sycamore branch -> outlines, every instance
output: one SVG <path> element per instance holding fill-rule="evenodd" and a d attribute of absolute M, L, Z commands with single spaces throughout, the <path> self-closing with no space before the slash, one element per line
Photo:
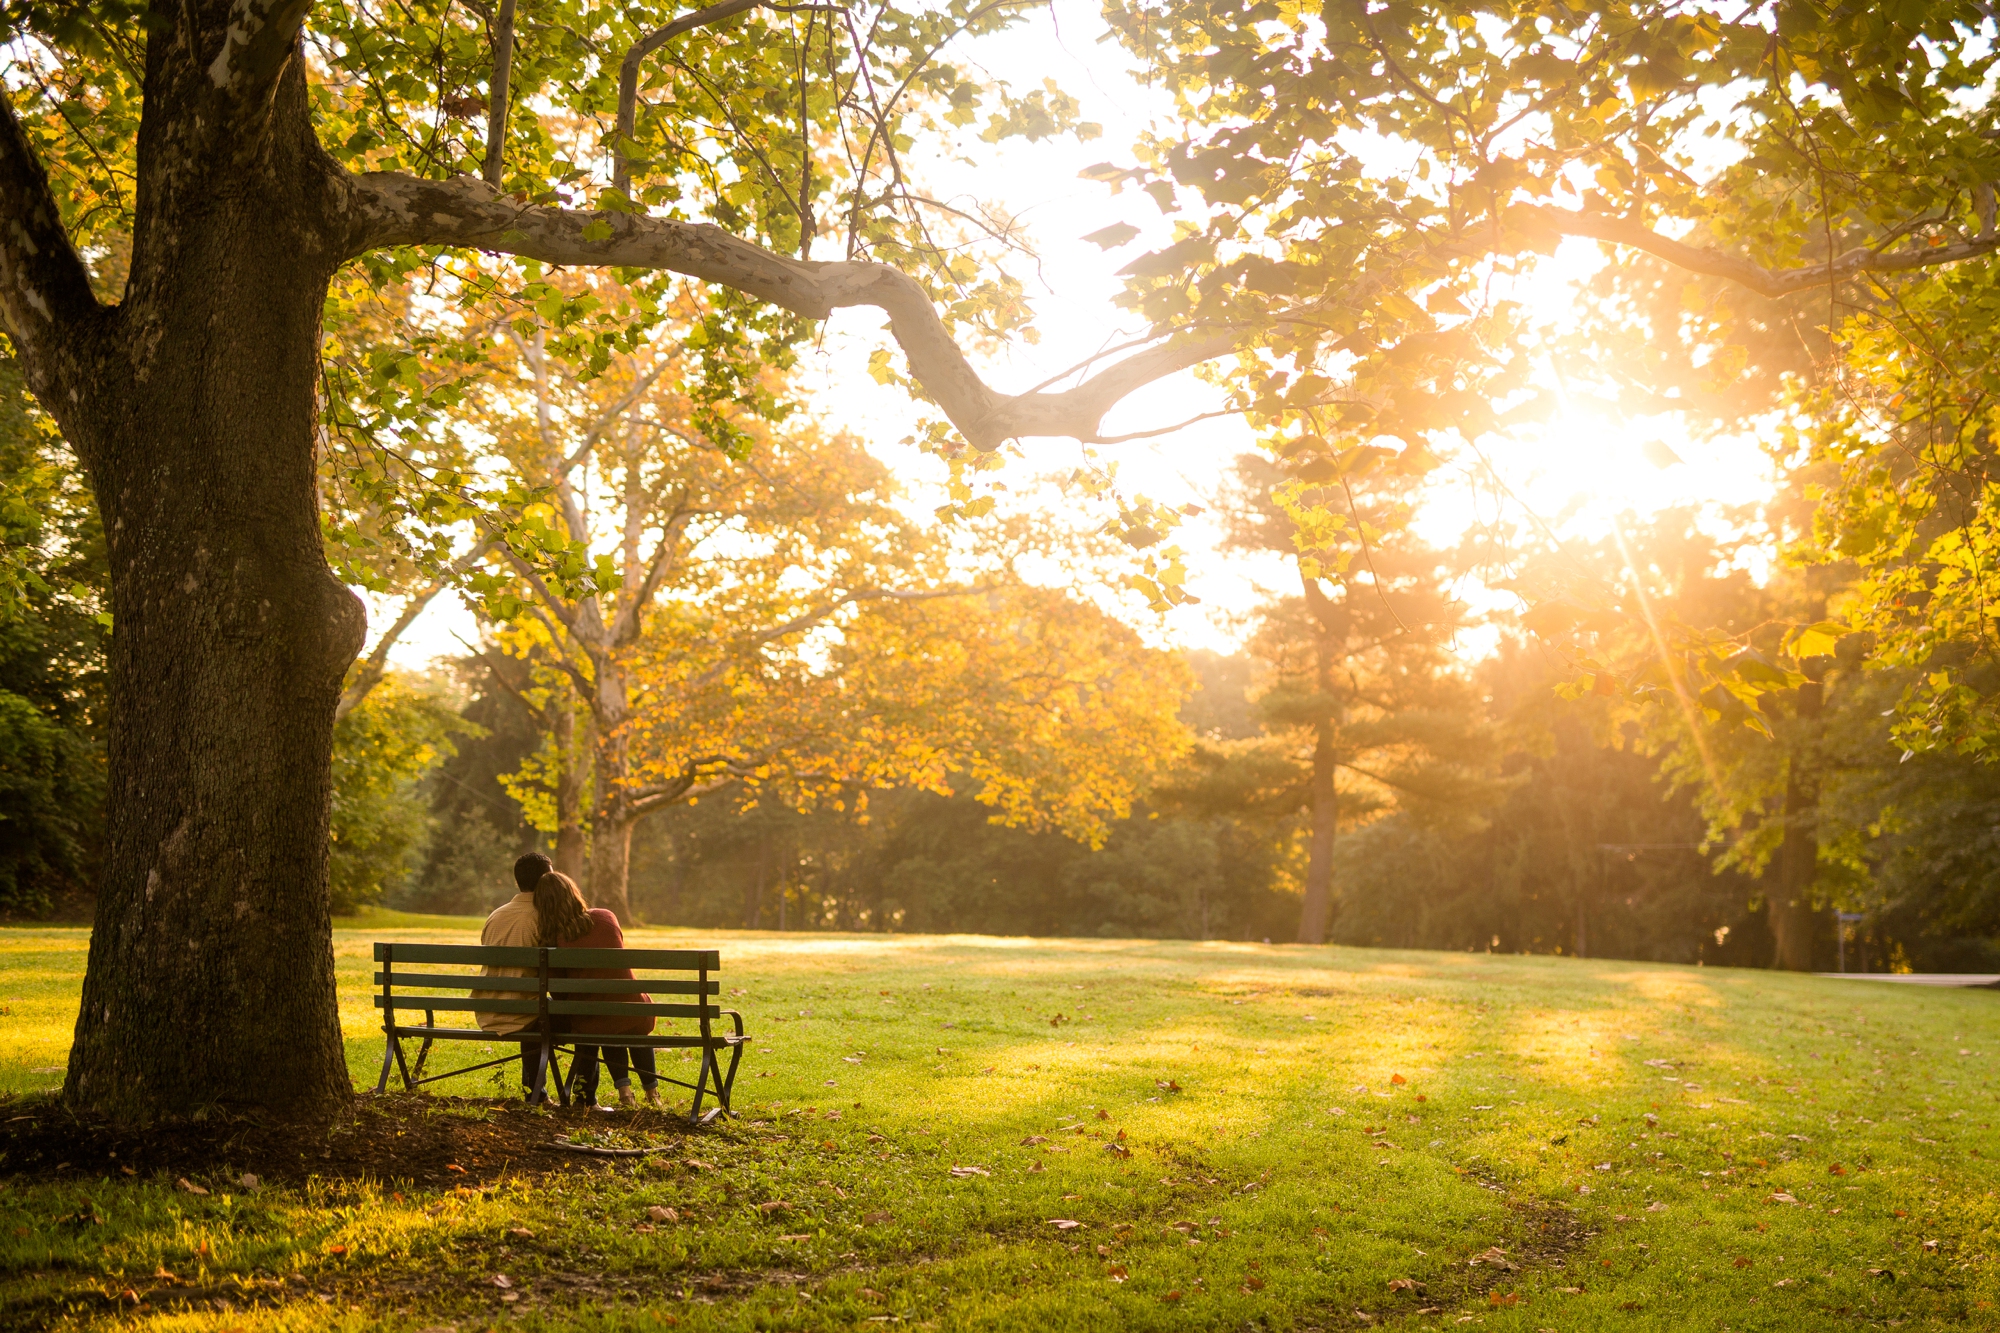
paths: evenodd
<path fill-rule="evenodd" d="M 1900 272 L 1939 266 L 1988 255 L 2000 249 L 2000 236 L 1983 226 L 1981 236 L 1942 245 L 1889 251 L 1868 247 L 1855 248 L 1826 262 L 1785 269 L 1769 269 L 1745 258 L 1667 238 L 1629 219 L 1534 206 L 1528 210 L 1536 220 L 1555 231 L 1637 249 L 1685 270 L 1731 281 L 1770 299 L 1842 281 L 1866 273 Z"/>
<path fill-rule="evenodd" d="M 340 720 L 360 704 L 385 676 L 388 656 L 394 645 L 436 596 L 479 561 L 492 547 L 495 539 L 489 538 L 453 562 L 440 577 L 412 596 L 404 606 L 396 621 L 386 630 L 368 656 L 361 662 L 359 672 L 346 687 L 336 705 L 335 720 Z"/>
<path fill-rule="evenodd" d="M 628 49 L 620 65 L 614 161 L 614 188 L 629 196 L 630 170 L 628 151 L 635 132 L 638 76 L 644 59 L 674 38 L 694 29 L 727 20 L 757 7 L 761 0 L 723 0 L 723 2 L 681 17 L 648 34 Z"/>
<path fill-rule="evenodd" d="M 825 319 L 836 309 L 870 306 L 884 311 L 916 381 L 973 447 L 989 452 L 1013 437 L 1063 437 L 1098 443 L 1103 416 L 1130 394 L 1162 378 L 1236 350 L 1245 340 L 1247 330 L 1174 335 L 1064 391 L 1002 395 L 986 385 L 969 363 L 922 287 L 909 275 L 881 263 L 803 261 L 775 254 L 711 225 L 678 222 L 622 213 L 592 213 L 519 203 L 471 176 L 432 182 L 393 172 L 349 177 L 356 226 L 349 243 L 350 253 L 401 245 L 453 246 L 526 256 L 554 264 L 637 267 L 669 271 L 728 287 L 810 319 Z"/>
<path fill-rule="evenodd" d="M 516 0 L 501 0 L 497 17 L 491 20 L 493 55 L 493 69 L 489 85 L 487 141 L 483 168 L 484 179 L 497 188 L 501 183 L 504 166 L 504 144 L 511 94 L 510 85 L 513 56 Z"/>
<path fill-rule="evenodd" d="M 64 227 L 44 168 L 25 135 L 4 86 L 0 83 L 0 323 L 21 352 L 39 396 L 49 402 L 52 342 L 99 310 L 87 272 Z"/>

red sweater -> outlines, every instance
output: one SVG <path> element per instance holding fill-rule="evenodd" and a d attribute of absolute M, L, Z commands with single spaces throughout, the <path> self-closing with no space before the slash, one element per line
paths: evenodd
<path fill-rule="evenodd" d="M 654 1019 L 649 1015 L 636 1015 L 630 1018 L 607 1016 L 576 1016 L 568 1019 L 566 1030 L 578 1034 L 621 1035 L 643 1035 L 653 1031 Z M 622 931 L 615 914 L 606 908 L 593 908 L 588 911 L 590 926 L 586 933 L 562 943 L 564 948 L 623 949 Z M 565 993 L 551 986 L 551 997 L 583 1001 L 648 1004 L 651 998 L 643 992 L 615 993 Z M 630 969 L 603 968 L 599 969 L 564 969 L 562 975 L 579 979 L 634 979 Z"/>

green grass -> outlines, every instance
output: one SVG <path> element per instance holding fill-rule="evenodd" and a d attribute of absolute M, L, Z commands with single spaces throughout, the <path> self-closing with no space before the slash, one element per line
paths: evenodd
<path fill-rule="evenodd" d="M 809 1329 L 1325 1329 L 1373 1326 L 1507 1330 L 2000 1327 L 1994 1056 L 2000 1053 L 2000 995 L 1735 971 L 1572 960 L 1243 945 L 633 931 L 633 946 L 713 940 L 723 950 L 725 987 L 759 1039 L 738 1085 L 742 1120 L 682 1149 L 712 1170 L 660 1159 L 456 1192 L 350 1180 L 197 1198 L 160 1179 L 0 1185 L 0 1309 L 39 1310 L 42 1324 L 185 1330 L 346 1328 Z M 71 1021 L 87 937 L 79 930 L 0 930 L 0 1084 L 23 1094 L 53 1087 Z M 371 1086 L 381 1051 L 365 983 L 370 939 L 469 939 L 475 922 L 379 917 L 337 931 L 343 1018 L 356 1083 Z M 209 1282 L 263 1279 L 277 1309 L 118 1313 L 100 1296 L 159 1266 Z M 681 1220 L 640 1233 L 650 1205 L 674 1208 Z M 1514 1269 L 1468 1262 L 1498 1246 Z M 506 1273 L 520 1297 L 506 1304 L 492 1274 Z M 86 1198 L 101 1224 L 70 1223 Z M 1106 1151 L 1121 1130 L 1132 1156 Z"/>

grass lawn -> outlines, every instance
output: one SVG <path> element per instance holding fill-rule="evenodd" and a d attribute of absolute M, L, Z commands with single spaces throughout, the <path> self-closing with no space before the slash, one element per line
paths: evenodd
<path fill-rule="evenodd" d="M 1645 1329 L 2000 1328 L 2000 1137 L 1994 1134 L 2000 995 L 1737 971 L 1539 958 L 1187 943 L 632 931 L 635 947 L 713 942 L 723 950 L 725 990 L 758 1039 L 737 1085 L 739 1121 L 677 1140 L 626 1115 L 596 1115 L 604 1132 L 674 1144 L 672 1153 L 445 1187 L 363 1178 L 305 1179 L 245 1191 L 222 1163 L 189 1184 L 91 1165 L 0 1179 L 0 1325 L 191 1330 L 503 1328 L 628 1329 L 1332 1329 L 1336 1328 Z M 87 944 L 80 929 L 0 930 L 0 1119 L 57 1085 Z M 368 942 L 380 938 L 470 941 L 476 922 L 381 916 L 337 931 L 343 1018 L 356 1085 L 372 1087 L 381 1050 L 367 988 Z M 440 1096 L 424 1103 L 440 1115 L 527 1115 Z M 472 1075 L 454 1090 L 471 1099 L 494 1090 Z"/>

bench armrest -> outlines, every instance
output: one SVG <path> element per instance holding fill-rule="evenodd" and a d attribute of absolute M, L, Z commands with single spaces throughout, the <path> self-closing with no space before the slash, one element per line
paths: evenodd
<path fill-rule="evenodd" d="M 739 1011 L 731 1009 L 722 1009 L 717 1011 L 718 1016 L 725 1016 L 732 1020 L 735 1029 L 734 1034 L 739 1039 L 743 1038 L 745 1031 L 743 1019 Z"/>

